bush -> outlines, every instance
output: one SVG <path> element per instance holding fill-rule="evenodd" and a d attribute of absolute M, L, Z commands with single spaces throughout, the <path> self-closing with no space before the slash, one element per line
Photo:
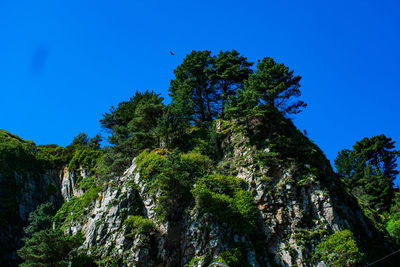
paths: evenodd
<path fill-rule="evenodd" d="M 149 193 L 158 192 L 157 203 L 157 215 L 162 220 L 179 220 L 185 205 L 189 203 L 192 198 L 191 189 L 196 180 L 209 171 L 209 165 L 211 161 L 207 157 L 195 152 L 184 154 L 179 153 L 176 149 L 172 154 L 164 150 L 156 149 L 151 152 L 144 151 L 136 159 L 141 178 L 146 184 L 146 188 Z"/>
<path fill-rule="evenodd" d="M 321 260 L 325 262 L 328 266 L 336 267 L 343 266 L 350 266 L 361 263 L 363 259 L 364 254 L 360 252 L 356 242 L 351 231 L 347 230 L 344 230 L 333 234 L 326 238 L 323 242 L 318 245 L 313 256 L 313 260 Z"/>
<path fill-rule="evenodd" d="M 206 212 L 215 215 L 219 221 L 229 223 L 233 227 L 235 231 L 241 232 L 243 231 L 254 234 L 257 231 L 259 224 L 258 210 L 252 196 L 248 191 L 244 190 L 246 184 L 244 180 L 229 176 L 219 175 L 208 175 L 199 180 L 196 186 L 192 191 L 196 201 L 196 204 L 202 213 Z"/>
<path fill-rule="evenodd" d="M 230 251 L 225 251 L 220 254 L 219 258 L 223 260 L 220 262 L 228 264 L 228 266 L 233 267 L 242 267 L 249 266 L 251 265 L 247 262 L 246 253 L 242 248 L 235 248 Z"/>
<path fill-rule="evenodd" d="M 149 219 L 145 218 L 142 216 L 129 216 L 124 222 L 124 223 L 132 232 L 130 233 L 139 234 L 149 234 L 155 230 L 155 224 Z"/>

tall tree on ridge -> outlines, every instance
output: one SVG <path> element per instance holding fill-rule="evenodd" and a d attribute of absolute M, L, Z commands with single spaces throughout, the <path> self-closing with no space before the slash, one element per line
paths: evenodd
<path fill-rule="evenodd" d="M 292 71 L 282 63 L 280 64 L 276 63 L 271 57 L 264 57 L 257 65 L 257 69 L 254 74 L 250 75 L 250 76 L 246 83 L 246 87 L 257 92 L 259 98 L 257 102 L 266 108 L 278 109 L 283 114 L 296 114 L 300 112 L 302 108 L 306 107 L 306 104 L 302 100 L 293 101 L 289 101 L 300 96 L 302 92 L 299 90 L 301 77 L 299 76 L 294 76 Z"/>
<path fill-rule="evenodd" d="M 224 110 L 226 106 L 227 102 L 230 97 L 235 95 L 237 89 L 243 88 L 243 83 L 249 76 L 253 71 L 249 68 L 254 64 L 247 61 L 247 57 L 240 56 L 240 53 L 235 50 L 230 51 L 221 52 L 215 57 L 213 57 L 214 65 L 214 71 L 212 77 L 213 83 L 215 87 L 219 90 L 219 94 L 222 99 L 221 104 L 221 112 L 220 117 L 224 118 Z"/>
<path fill-rule="evenodd" d="M 187 123 L 203 126 L 212 121 L 217 116 L 217 108 L 218 96 L 211 82 L 211 77 L 213 70 L 213 64 L 211 56 L 211 51 L 193 51 L 185 57 L 182 64 L 177 67 L 174 71 L 175 79 L 171 80 L 169 92 L 172 99 L 172 105 L 176 108 L 173 110 L 179 110 L 182 116 L 187 117 L 182 119 Z"/>
<path fill-rule="evenodd" d="M 109 113 L 105 113 L 100 121 L 103 128 L 109 130 L 112 134 L 109 138 L 109 142 L 118 146 L 123 145 L 128 148 L 128 143 L 132 144 L 129 149 L 133 149 L 133 153 L 135 154 L 144 148 L 149 148 L 158 145 L 159 141 L 160 141 L 155 130 L 164 111 L 163 98 L 153 92 L 146 91 L 145 93 L 136 92 L 134 96 L 128 101 L 120 102 L 117 108 L 112 107 Z"/>

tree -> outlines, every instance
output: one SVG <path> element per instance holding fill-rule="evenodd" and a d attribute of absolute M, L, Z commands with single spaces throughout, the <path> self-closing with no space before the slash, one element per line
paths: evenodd
<path fill-rule="evenodd" d="M 25 261 L 19 266 L 68 266 L 68 261 L 70 253 L 73 249 L 78 247 L 82 242 L 82 235 L 69 236 L 65 236 L 62 232 L 58 230 L 47 229 L 35 233 L 29 238 L 24 238 L 25 245 L 17 251 L 18 255 Z"/>
<path fill-rule="evenodd" d="M 175 79 L 171 80 L 169 91 L 172 98 L 172 107 L 171 111 L 174 116 L 182 117 L 182 122 L 187 125 L 194 124 L 200 126 L 208 125 L 218 114 L 218 96 L 216 91 L 212 84 L 211 80 L 213 69 L 213 62 L 210 51 L 192 51 L 174 71 Z"/>
<path fill-rule="evenodd" d="M 301 96 L 299 80 L 300 82 L 301 76 L 294 76 L 292 71 L 282 64 L 278 64 L 271 58 L 266 57 L 257 64 L 257 68 L 255 72 L 249 76 L 248 80 L 244 81 L 244 87 L 237 90 L 236 96 L 230 96 L 226 110 L 226 118 L 237 119 L 241 122 L 246 124 L 248 128 L 259 128 L 257 131 L 267 128 L 269 131 L 264 134 L 263 138 L 270 138 L 277 129 L 283 116 L 290 114 L 297 114 L 307 105 L 302 101 L 292 99 Z"/>
<path fill-rule="evenodd" d="M 118 104 L 117 108 L 112 107 L 109 113 L 105 113 L 100 121 L 103 128 L 110 132 L 109 142 L 115 146 L 108 147 L 106 155 L 102 158 L 102 162 L 106 170 L 102 177 L 107 179 L 112 176 L 121 174 L 129 165 L 134 157 L 138 155 L 143 150 L 147 148 L 153 148 L 159 146 L 162 142 L 162 134 L 164 131 L 159 124 L 164 115 L 165 107 L 162 102 L 163 98 L 153 92 L 147 91 L 143 93 L 138 92 L 128 101 L 124 101 Z"/>
<path fill-rule="evenodd" d="M 102 138 L 100 134 L 96 134 L 95 136 L 89 139 L 88 143 L 88 147 L 94 150 L 99 150 L 100 148 L 100 141 L 101 143 L 103 139 Z"/>
<path fill-rule="evenodd" d="M 224 117 L 224 110 L 226 106 L 227 102 L 231 97 L 235 95 L 237 89 L 243 88 L 243 83 L 249 76 L 253 71 L 249 68 L 254 64 L 247 61 L 247 57 L 240 56 L 240 53 L 235 50 L 231 51 L 222 51 L 215 57 L 213 57 L 213 63 L 214 67 L 212 75 L 212 79 L 213 85 L 219 91 L 218 93 L 222 99 L 221 104 L 220 110 L 221 112 L 220 117 Z"/>
<path fill-rule="evenodd" d="M 136 144 L 145 148 L 153 146 L 157 142 L 154 130 L 157 126 L 158 122 L 162 116 L 164 111 L 163 98 L 158 94 L 148 91 L 141 93 L 137 91 L 134 96 L 130 98 L 130 100 L 119 103 L 117 108 L 112 107 L 109 113 L 105 113 L 100 121 L 103 128 L 109 130 L 111 134 L 109 142 L 116 145 L 121 144 L 129 140 L 134 141 L 145 142 Z"/>
<path fill-rule="evenodd" d="M 265 110 L 278 109 L 283 114 L 296 114 L 300 112 L 302 108 L 307 107 L 304 102 L 299 100 L 295 101 L 290 101 L 294 98 L 301 96 L 301 91 L 299 90 L 301 77 L 293 75 L 293 71 L 289 71 L 289 68 L 282 64 L 277 64 L 272 58 L 266 57 L 257 64 L 257 68 L 254 74 L 250 75 L 249 80 L 245 83 L 247 90 L 254 90 L 257 94 L 257 98 L 258 105 L 261 105 Z"/>
<path fill-rule="evenodd" d="M 235 97 L 231 95 L 229 103 L 224 111 L 226 112 L 225 117 L 232 119 L 239 119 L 239 121 L 245 121 L 248 127 L 249 121 L 252 117 L 259 116 L 263 116 L 264 114 L 260 113 L 259 96 L 257 92 L 251 88 L 246 87 L 243 89 L 239 89 L 237 92 Z"/>
<path fill-rule="evenodd" d="M 36 232 L 50 228 L 52 224 L 52 219 L 56 212 L 56 209 L 53 203 L 49 202 L 39 205 L 36 209 L 36 210 L 30 213 L 28 221 L 29 221 L 29 225 L 24 229 L 24 231 L 27 236 L 31 236 Z"/>
<path fill-rule="evenodd" d="M 339 173 L 352 192 L 359 192 L 357 197 L 361 197 L 370 205 L 376 209 L 388 210 L 394 196 L 393 185 L 393 181 L 399 173 L 396 161 L 400 154 L 395 148 L 395 142 L 391 139 L 382 134 L 371 138 L 364 138 L 353 146 L 353 150 L 342 150 L 335 160 L 335 165 Z"/>
<path fill-rule="evenodd" d="M 355 169 L 356 171 L 357 160 L 355 156 L 355 153 L 348 149 L 343 149 L 343 150 L 339 152 L 335 160 L 335 165 L 337 172 L 341 178 L 342 176 L 344 181 L 348 188 L 353 189 L 354 189 L 357 184 L 357 182 L 363 177 L 360 177 L 360 173 L 356 172 Z"/>
<path fill-rule="evenodd" d="M 81 133 L 77 133 L 79 134 L 73 138 L 72 145 L 78 145 L 87 146 L 89 141 L 88 135 L 86 133 L 82 132 L 79 132 Z"/>

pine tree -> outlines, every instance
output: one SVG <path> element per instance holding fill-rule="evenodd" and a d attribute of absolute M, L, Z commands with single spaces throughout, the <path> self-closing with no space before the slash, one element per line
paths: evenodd
<path fill-rule="evenodd" d="M 301 76 L 293 76 L 293 71 L 289 71 L 289 68 L 282 64 L 277 64 L 272 58 L 266 57 L 257 64 L 257 69 L 254 74 L 251 75 L 246 83 L 246 87 L 257 92 L 257 102 L 264 107 L 264 110 L 278 109 L 283 114 L 296 114 L 300 112 L 302 108 L 306 107 L 306 104 L 301 100 L 293 101 L 292 99 L 301 96 L 300 85 Z"/>
<path fill-rule="evenodd" d="M 38 266 L 68 266 L 69 253 L 75 248 L 79 246 L 82 242 L 82 237 L 77 235 L 73 237 L 69 236 L 65 236 L 62 232 L 58 230 L 47 229 L 35 233 L 29 238 L 24 239 L 25 244 L 22 248 L 18 250 L 18 255 L 25 261 L 19 266 L 27 266 L 31 267 Z"/>
<path fill-rule="evenodd" d="M 159 124 L 163 117 L 166 108 L 162 102 L 163 98 L 153 92 L 147 91 L 143 93 L 138 92 L 128 101 L 124 101 L 118 104 L 117 108 L 112 107 L 109 113 L 103 114 L 103 118 L 100 122 L 103 128 L 110 132 L 109 142 L 114 145 L 106 149 L 107 153 L 102 159 L 101 164 L 105 166 L 105 170 L 101 179 L 107 179 L 113 176 L 121 174 L 129 165 L 134 157 L 138 155 L 143 150 L 148 148 L 152 149 L 161 145 L 163 136 L 160 135 L 166 130 L 161 128 Z"/>
<path fill-rule="evenodd" d="M 94 150 L 99 150 L 100 148 L 100 142 L 103 140 L 100 134 L 96 134 L 95 136 L 89 139 L 88 143 L 88 147 Z"/>
<path fill-rule="evenodd" d="M 192 51 L 174 71 L 175 79 L 171 80 L 169 91 L 172 98 L 172 107 L 171 111 L 173 115 L 180 118 L 184 124 L 188 125 L 207 126 L 218 114 L 218 96 L 216 91 L 212 84 L 211 78 L 213 71 L 213 63 L 210 51 Z"/>
<path fill-rule="evenodd" d="M 30 213 L 28 221 L 29 221 L 29 225 L 25 228 L 24 229 L 25 234 L 28 236 L 32 236 L 33 233 L 50 228 L 52 224 L 52 219 L 56 212 L 56 209 L 53 203 L 49 202 L 48 203 L 44 203 L 38 206 L 34 211 Z"/>
<path fill-rule="evenodd" d="M 109 138 L 109 142 L 112 144 L 118 145 L 128 141 L 128 140 L 138 142 L 139 147 L 146 148 L 149 146 L 157 145 L 158 138 L 155 134 L 154 130 L 163 114 L 164 110 L 163 98 L 153 92 L 146 91 L 145 93 L 136 92 L 134 96 L 130 98 L 130 100 L 119 103 L 117 108 L 112 107 L 109 113 L 105 113 L 100 121 L 103 128 L 111 132 L 111 136 Z"/>
<path fill-rule="evenodd" d="M 230 51 L 222 51 L 215 57 L 213 57 L 214 67 L 212 77 L 213 86 L 218 90 L 218 93 L 221 98 L 220 117 L 224 118 L 224 110 L 229 99 L 232 99 L 238 89 L 243 89 L 243 84 L 245 80 L 247 80 L 252 71 L 250 68 L 253 64 L 253 63 L 247 61 L 247 57 L 240 56 L 240 53 L 235 50 Z"/>
<path fill-rule="evenodd" d="M 79 145 L 84 146 L 88 145 L 89 139 L 87 134 L 83 132 L 81 132 L 73 138 L 72 145 Z"/>

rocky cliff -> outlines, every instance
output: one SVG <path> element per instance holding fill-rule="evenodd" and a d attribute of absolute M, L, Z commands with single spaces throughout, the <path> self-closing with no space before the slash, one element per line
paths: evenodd
<path fill-rule="evenodd" d="M 255 232 L 242 228 L 252 226 L 236 222 L 238 214 L 231 217 L 218 210 L 209 209 L 202 204 L 207 199 L 193 193 L 195 200 L 175 204 L 172 199 L 167 205 L 177 206 L 178 216 L 163 217 L 160 201 L 164 197 L 161 186 L 153 188 L 151 183 L 157 180 L 157 172 L 149 171 L 154 177 L 141 177 L 149 174 L 148 170 L 169 152 L 161 150 L 154 150 L 140 155 L 125 172 L 121 177 L 115 177 L 99 190 L 84 212 L 74 217 L 74 211 L 68 210 L 70 216 L 63 216 L 62 227 L 66 233 L 75 234 L 82 231 L 85 237 L 83 248 L 105 265 L 112 262 L 125 266 L 222 266 L 227 258 L 235 258 L 237 262 L 244 262 L 249 266 L 324 266 L 324 262 L 312 258 L 316 247 L 325 238 L 346 229 L 351 229 L 359 243 L 360 250 L 373 259 L 378 251 L 390 251 L 390 246 L 364 215 L 354 199 L 344 191 L 327 161 L 316 146 L 312 144 L 306 163 L 293 161 L 288 164 L 275 160 L 278 156 L 267 146 L 259 150 L 246 135 L 237 133 L 230 126 L 219 130 L 223 137 L 223 157 L 211 172 L 233 177 L 234 180 L 243 181 L 245 190 L 251 194 L 253 203 L 257 207 Z M 143 219 L 132 226 L 127 222 L 134 217 Z M 222 203 L 221 209 L 230 210 L 230 201 Z M 213 198 L 211 204 L 217 206 L 221 204 L 217 198 Z M 138 230 L 142 223 L 151 225 L 144 230 Z M 383 242 L 374 247 L 371 242 L 379 240 Z M 146 161 L 152 155 L 159 159 Z M 228 181 L 219 177 L 216 183 Z M 199 185 L 195 184 L 191 186 L 193 192 Z"/>
<path fill-rule="evenodd" d="M 216 128 L 221 142 L 220 160 L 213 161 L 197 152 L 179 153 L 161 149 L 142 152 L 122 175 L 114 177 L 100 184 L 91 183 L 91 187 L 78 185 L 78 181 L 88 181 L 92 178 L 82 166 L 74 170 L 61 166 L 33 177 L 29 171 L 15 172 L 13 176 L 0 176 L 2 199 L 5 195 L 4 188 L 9 188 L 13 184 L 16 189 L 13 201 L 15 214 L 9 218 L 4 216 L 0 238 L 2 254 L 1 265 L 12 265 L 17 262 L 16 248 L 21 246 L 22 228 L 27 222 L 28 215 L 40 203 L 48 201 L 65 201 L 54 218 L 55 225 L 71 236 L 83 232 L 84 238 L 81 250 L 95 259 L 99 265 L 138 266 L 260 266 L 325 266 L 323 259 L 314 256 L 318 245 L 329 236 L 347 229 L 351 230 L 364 257 L 364 262 L 368 262 L 392 249 L 384 237 L 364 215 L 354 198 L 346 193 L 320 150 L 299 133 L 304 146 L 289 154 L 284 151 L 279 155 L 272 141 L 259 145 L 242 131 L 236 131 L 234 124 L 222 123 Z"/>
<path fill-rule="evenodd" d="M 61 187 L 61 178 L 63 175 L 61 170 L 55 170 L 42 174 L 26 172 L 19 172 L 16 170 L 12 176 L 0 175 L 1 192 L 0 197 L 2 201 L 2 221 L 0 237 L 0 246 L 1 254 L 0 261 L 2 265 L 8 265 L 17 262 L 17 256 L 16 251 L 22 244 L 21 239 L 23 235 L 23 227 L 27 224 L 29 215 L 39 204 L 47 202 L 59 202 L 61 195 L 59 190 Z"/>

